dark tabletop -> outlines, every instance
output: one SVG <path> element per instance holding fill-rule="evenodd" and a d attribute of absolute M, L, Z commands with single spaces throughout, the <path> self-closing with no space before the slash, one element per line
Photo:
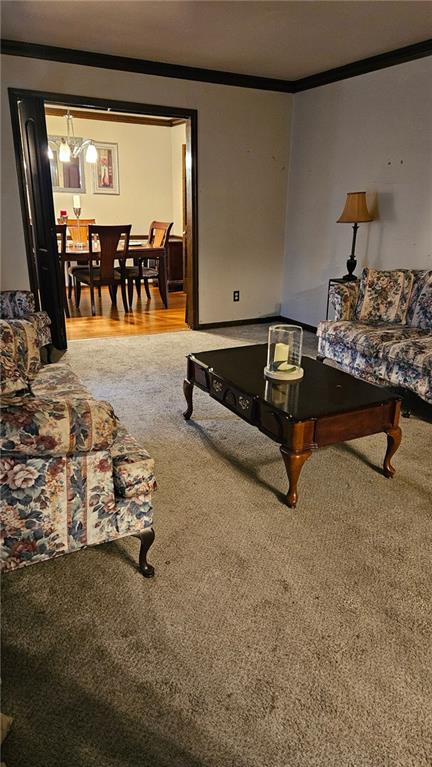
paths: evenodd
<path fill-rule="evenodd" d="M 212 351 L 193 353 L 192 357 L 212 369 L 215 374 L 246 394 L 252 395 L 270 403 L 273 407 L 290 415 L 293 420 L 303 420 L 361 409 L 365 407 L 381 404 L 400 398 L 389 389 L 373 385 L 359 380 L 348 374 L 308 357 L 301 358 L 304 375 L 302 380 L 290 383 L 269 381 L 264 377 L 264 370 L 267 360 L 267 344 L 230 348 Z"/>

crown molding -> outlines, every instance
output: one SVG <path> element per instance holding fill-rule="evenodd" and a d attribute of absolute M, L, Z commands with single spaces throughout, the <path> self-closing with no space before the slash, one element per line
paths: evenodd
<path fill-rule="evenodd" d="M 432 38 L 424 41 L 353 62 L 343 66 L 325 71 L 320 73 L 297 80 L 293 82 L 293 92 L 295 93 L 357 76 L 393 66 L 413 60 L 425 57 L 432 55 Z"/>
<path fill-rule="evenodd" d="M 295 93 L 353 77 L 420 58 L 432 55 L 432 38 L 424 41 L 360 60 L 332 69 L 293 81 L 240 74 L 215 70 L 185 66 L 92 52 L 9 40 L 1 40 L 1 49 L 4 54 L 121 71 L 126 71 L 150 75 L 262 90 L 289 93 Z"/>
<path fill-rule="evenodd" d="M 1 40 L 1 47 L 4 54 L 96 67 L 120 71 L 126 71 L 150 75 L 166 77 L 263 90 L 286 92 L 291 93 L 294 85 L 289 81 L 263 77 L 239 74 L 209 69 L 185 66 L 92 52 L 9 40 Z"/>

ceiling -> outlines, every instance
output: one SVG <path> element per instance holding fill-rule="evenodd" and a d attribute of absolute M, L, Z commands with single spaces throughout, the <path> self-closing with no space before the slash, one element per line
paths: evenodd
<path fill-rule="evenodd" d="M 6 39 L 137 58 L 180 65 L 205 68 L 258 76 L 294 80 L 432 38 L 432 2 L 378 0 L 374 2 L 367 0 L 342 2 L 305 0 L 301 2 L 286 0 L 281 2 L 237 0 L 209 2 L 199 0 L 175 2 L 168 0 L 151 1 L 107 0 L 103 2 L 91 0 L 60 0 L 5 0 L 1 3 L 2 15 L 2 37 Z"/>

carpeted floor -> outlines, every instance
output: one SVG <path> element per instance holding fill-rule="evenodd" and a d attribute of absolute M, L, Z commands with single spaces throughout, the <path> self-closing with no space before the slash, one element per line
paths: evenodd
<path fill-rule="evenodd" d="M 138 540 L 125 539 L 28 568 L 3 577 L 3 711 L 15 718 L 3 755 L 9 767 L 426 767 L 432 764 L 431 590 L 432 556 L 431 425 L 414 417 L 402 421 L 403 441 L 395 457 L 396 479 L 387 481 L 380 472 L 386 437 L 380 435 L 317 451 L 302 469 L 299 509 L 292 511 L 279 502 L 287 484 L 278 446 L 197 390 L 193 422 L 184 423 L 182 385 L 186 352 L 265 339 L 264 326 L 205 333 L 193 332 L 72 342 L 66 357 L 96 396 L 111 400 L 117 413 L 156 458 L 160 489 L 154 496 L 156 539 L 151 558 L 158 571 L 154 581 L 143 580 L 136 568 Z M 308 337 L 306 347 L 313 354 L 314 338 Z"/>

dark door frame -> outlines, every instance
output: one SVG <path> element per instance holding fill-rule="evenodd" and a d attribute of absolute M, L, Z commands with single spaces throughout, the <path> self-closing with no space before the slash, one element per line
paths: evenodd
<path fill-rule="evenodd" d="M 30 287 L 35 290 L 35 277 L 33 266 L 31 235 L 28 224 L 23 155 L 19 125 L 18 106 L 19 100 L 29 96 L 44 99 L 42 101 L 67 106 L 77 106 L 90 109 L 109 109 L 116 112 L 120 112 L 178 118 L 189 120 L 190 130 L 191 174 L 190 178 L 191 188 L 190 202 L 192 223 L 188 226 L 187 237 L 187 249 L 191 256 L 192 282 L 191 311 L 188 312 L 188 321 L 192 329 L 198 329 L 199 325 L 198 259 L 198 190 L 197 171 L 198 149 L 197 143 L 198 135 L 197 125 L 198 119 L 198 111 L 194 109 L 165 106 L 92 97 L 15 88 L 8 88 L 15 153 L 25 241 L 29 271 Z"/>

